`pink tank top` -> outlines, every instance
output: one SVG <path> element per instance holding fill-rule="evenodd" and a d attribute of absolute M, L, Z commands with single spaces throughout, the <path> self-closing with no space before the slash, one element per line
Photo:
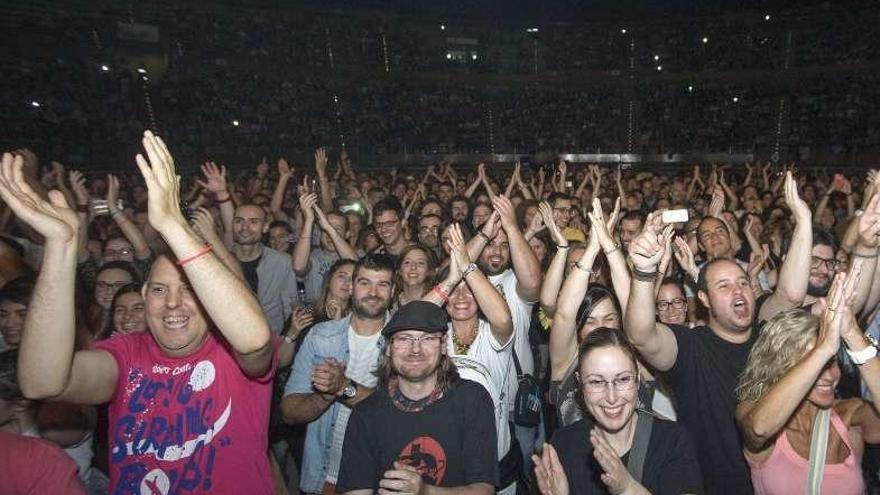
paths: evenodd
<path fill-rule="evenodd" d="M 749 461 L 752 479 L 756 495 L 799 495 L 804 493 L 810 463 L 793 450 L 784 431 L 777 439 L 771 456 L 760 465 Z M 865 493 L 865 489 L 860 462 L 854 455 L 847 433 L 847 429 L 839 415 L 832 410 L 831 417 L 831 425 L 851 452 L 842 463 L 825 465 L 821 488 L 821 493 L 839 495 L 860 495 Z"/>

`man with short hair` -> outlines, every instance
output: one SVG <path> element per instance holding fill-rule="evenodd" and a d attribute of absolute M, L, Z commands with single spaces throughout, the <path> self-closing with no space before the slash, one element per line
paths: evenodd
<path fill-rule="evenodd" d="M 493 495 L 498 479 L 495 426 L 491 399 L 487 391 L 477 383 L 461 379 L 446 352 L 447 313 L 437 305 L 426 301 L 414 301 L 400 308 L 382 332 L 389 341 L 379 373 L 377 391 L 356 407 L 350 419 L 344 445 L 338 487 L 340 492 L 352 495 L 372 494 L 381 489 L 393 492 L 420 494 L 437 493 L 427 488 L 435 486 L 475 495 Z"/>
<path fill-rule="evenodd" d="M 252 204 L 244 204 L 235 209 L 233 220 L 233 243 L 232 251 L 241 264 L 246 282 L 257 297 L 273 332 L 277 334 L 283 330 L 284 323 L 292 313 L 294 305 L 298 302 L 299 295 L 290 255 L 275 250 L 262 243 L 263 235 L 268 231 L 269 223 L 266 212 L 262 207 Z"/>
<path fill-rule="evenodd" d="M 665 251 L 664 230 L 659 211 L 648 217 L 643 233 L 631 241 L 629 256 L 633 269 L 630 294 L 623 327 L 631 341 L 647 364 L 664 373 L 673 393 L 678 400 L 677 419 L 692 435 L 700 459 L 706 493 L 752 493 L 749 469 L 742 455 L 742 446 L 734 417 L 737 402 L 735 395 L 737 381 L 759 332 L 753 328 L 756 316 L 756 305 L 748 275 L 735 261 L 725 258 L 715 258 L 700 270 L 697 295 L 709 311 L 709 325 L 691 329 L 684 326 L 664 324 L 655 320 L 656 304 L 655 284 L 659 276 L 658 267 Z M 792 246 L 780 270 L 778 286 L 762 306 L 757 318 L 764 320 L 801 304 L 806 291 L 811 231 L 809 207 L 797 196 L 793 178 L 788 174 L 785 187 L 789 206 L 797 220 Z"/>
<path fill-rule="evenodd" d="M 318 204 L 317 193 L 308 193 L 301 196 L 299 200 L 304 220 L 300 236 L 294 248 L 292 265 L 295 274 L 303 279 L 305 287 L 305 301 L 312 303 L 316 302 L 321 294 L 325 279 L 331 266 L 339 259 L 357 260 L 357 254 L 346 239 L 348 232 L 348 218 L 343 212 L 333 211 L 325 214 Z M 316 219 L 321 230 L 318 247 L 313 248 L 311 243 L 313 229 Z"/>
<path fill-rule="evenodd" d="M 524 374 L 534 375 L 534 360 L 528 336 L 533 306 L 539 298 L 543 278 L 540 264 L 518 226 L 513 205 L 504 195 L 498 195 L 491 200 L 495 211 L 467 245 L 469 259 L 476 259 L 479 267 L 505 299 L 511 313 L 514 331 L 514 341 L 513 348 Z M 525 465 L 529 462 L 535 446 L 541 441 L 541 429 L 516 425 L 515 431 L 523 453 Z M 509 410 L 513 411 L 513 403 L 518 386 L 518 380 L 508 380 L 507 388 L 504 392 Z M 512 358 L 508 368 L 508 376 L 518 376 Z"/>
<path fill-rule="evenodd" d="M 393 298 L 394 286 L 394 265 L 388 255 L 367 255 L 357 262 L 353 274 L 352 299 L 352 313 L 344 319 L 327 321 L 315 325 L 306 336 L 293 364 L 293 370 L 286 385 L 281 405 L 284 420 L 288 423 L 308 423 L 299 488 L 305 493 L 319 493 L 336 484 L 346 427 L 352 407 L 370 394 L 376 383 L 375 372 L 385 343 L 380 333 Z"/>
<path fill-rule="evenodd" d="M 418 223 L 418 239 L 420 243 L 432 249 L 438 257 L 443 253 L 440 243 L 440 236 L 443 223 L 441 216 L 431 214 L 421 216 Z"/>
<path fill-rule="evenodd" d="M 628 253 L 630 243 L 642 230 L 645 217 L 640 211 L 634 210 L 630 210 L 623 214 L 618 224 L 618 233 L 621 246 L 624 253 Z"/>
<path fill-rule="evenodd" d="M 580 230 L 569 226 L 573 215 L 572 209 L 573 205 L 571 196 L 560 192 L 553 192 L 548 197 L 547 202 L 551 205 L 555 222 L 567 240 L 572 241 L 585 242 L 586 238 L 583 232 Z"/>
<path fill-rule="evenodd" d="M 399 202 L 393 198 L 387 198 L 375 204 L 373 208 L 373 225 L 383 244 L 386 253 L 396 262 L 402 251 L 410 242 L 406 235 L 404 228 L 404 214 L 403 209 Z"/>
<path fill-rule="evenodd" d="M 25 397 L 91 405 L 109 402 L 111 493 L 187 493 L 192 492 L 239 493 L 246 482 L 249 493 L 274 494 L 267 449 L 269 402 L 276 355 L 271 333 L 257 301 L 244 283 L 229 270 L 194 232 L 180 210 L 174 162 L 163 141 L 147 130 L 142 141 L 150 161 L 138 154 L 137 162 L 149 190 L 149 221 L 174 253 L 157 257 L 143 290 L 148 331 L 121 335 L 98 343 L 94 349 L 74 352 L 74 296 L 78 217 L 56 190 L 50 193 L 48 202 L 36 195 L 20 178 L 21 159 L 5 153 L 0 171 L 0 195 L 17 216 L 39 231 L 46 239 L 45 259 L 35 287 L 20 348 L 19 381 Z"/>

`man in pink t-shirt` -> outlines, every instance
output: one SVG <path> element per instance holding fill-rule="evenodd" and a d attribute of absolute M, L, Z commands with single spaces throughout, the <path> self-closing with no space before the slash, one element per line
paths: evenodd
<path fill-rule="evenodd" d="M 173 160 L 163 141 L 148 131 L 142 140 L 149 160 L 138 154 L 137 162 L 148 188 L 148 219 L 172 251 L 157 258 L 142 290 L 149 332 L 117 336 L 91 350 L 74 352 L 74 291 L 77 255 L 77 233 L 83 218 L 68 206 L 61 192 L 51 191 L 48 202 L 33 192 L 21 176 L 22 159 L 5 153 L 0 168 L 0 195 L 18 217 L 46 238 L 42 268 L 36 284 L 20 348 L 18 381 L 26 397 L 92 405 L 110 402 L 110 443 L 111 493 L 164 494 L 173 493 L 274 494 L 267 452 L 267 429 L 275 350 L 269 327 L 254 295 L 189 226 L 179 207 L 179 193 Z"/>

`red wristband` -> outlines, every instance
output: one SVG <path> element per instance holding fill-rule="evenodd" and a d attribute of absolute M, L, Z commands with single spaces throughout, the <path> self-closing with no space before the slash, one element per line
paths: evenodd
<path fill-rule="evenodd" d="M 207 242 L 202 249 L 193 255 L 184 259 L 178 261 L 177 264 L 182 267 L 198 258 L 203 256 L 209 253 L 213 250 L 213 245 Z"/>
<path fill-rule="evenodd" d="M 433 292 L 437 294 L 444 302 L 448 302 L 449 298 L 449 294 L 447 294 L 439 285 L 435 285 L 433 289 Z"/>

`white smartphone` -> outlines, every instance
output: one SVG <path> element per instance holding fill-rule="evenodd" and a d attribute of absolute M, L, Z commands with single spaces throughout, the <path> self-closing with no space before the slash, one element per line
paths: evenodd
<path fill-rule="evenodd" d="M 667 210 L 662 212 L 661 219 L 664 224 L 679 223 L 684 223 L 689 220 L 688 209 L 678 209 L 676 210 Z"/>

